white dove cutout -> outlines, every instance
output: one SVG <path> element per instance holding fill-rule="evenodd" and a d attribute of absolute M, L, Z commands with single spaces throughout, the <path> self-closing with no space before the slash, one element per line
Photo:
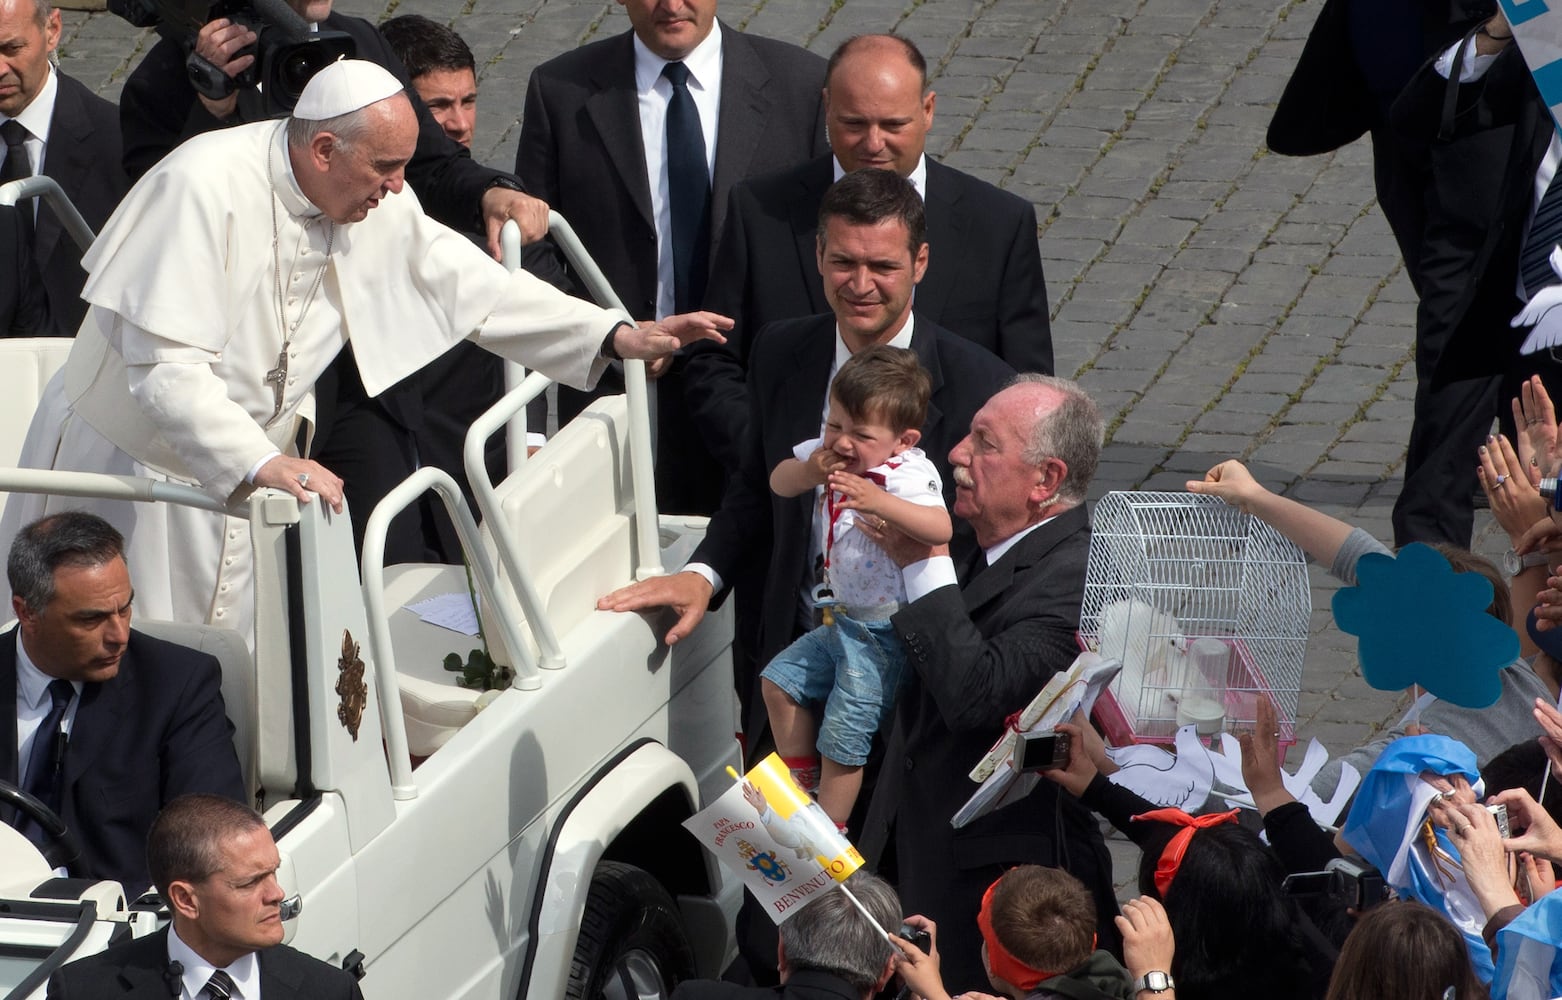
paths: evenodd
<path fill-rule="evenodd" d="M 1311 739 L 1300 764 L 1293 775 L 1281 769 L 1282 783 L 1289 793 L 1306 807 L 1315 823 L 1325 827 L 1334 827 L 1361 781 L 1360 772 L 1352 765 L 1342 761 L 1339 780 L 1329 799 L 1325 801 L 1311 786 L 1311 782 L 1329 760 L 1329 753 L 1317 739 Z M 1221 785 L 1238 790 L 1233 794 L 1222 794 L 1228 806 L 1256 809 L 1252 794 L 1247 789 L 1241 771 L 1241 755 L 1239 742 L 1231 734 L 1221 733 L 1221 751 L 1209 750 L 1209 756 L 1215 769 L 1215 780 Z"/>
<path fill-rule="evenodd" d="M 1562 344 L 1562 312 L 1556 312 L 1556 307 L 1562 304 L 1562 284 L 1552 284 L 1538 291 L 1511 322 L 1513 328 L 1534 326 L 1519 350 L 1522 355 L 1527 355 Z M 1554 248 L 1548 259 L 1552 271 L 1562 282 L 1562 245 Z"/>
<path fill-rule="evenodd" d="M 1108 747 L 1105 751 L 1120 769 L 1107 777 L 1109 781 L 1134 792 L 1158 807 L 1174 807 L 1192 813 L 1203 807 L 1210 793 L 1215 775 L 1215 767 L 1210 752 L 1200 741 L 1194 725 L 1178 728 L 1174 741 L 1176 756 L 1156 745 L 1138 744 L 1118 748 Z"/>

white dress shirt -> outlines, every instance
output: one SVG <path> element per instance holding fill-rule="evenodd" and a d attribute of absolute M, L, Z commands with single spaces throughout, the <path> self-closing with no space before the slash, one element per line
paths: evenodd
<path fill-rule="evenodd" d="M 26 775 L 36 746 L 38 731 L 52 707 L 52 700 L 48 693 L 48 686 L 55 678 L 44 673 L 30 658 L 18 633 L 16 645 L 17 661 L 17 697 L 16 701 L 18 750 L 17 759 L 17 775 L 20 780 Z M 68 706 L 61 725 L 66 734 L 70 733 L 79 704 L 83 683 L 72 682 L 75 695 Z"/>
<path fill-rule="evenodd" d="M 15 119 L 31 134 L 24 144 L 29 154 L 30 173 L 35 175 L 43 173 L 51 122 L 58 92 L 58 77 L 51 64 L 43 86 L 38 94 Z M 39 199 L 31 199 L 35 218 Z M 4 160 L 6 152 L 0 143 L 0 161 Z M 0 115 L 0 123 L 10 120 L 6 116 Z"/>
<path fill-rule="evenodd" d="M 668 107 L 673 95 L 672 84 L 661 75 L 669 61 L 655 54 L 635 35 L 633 42 L 639 115 L 658 249 L 656 318 L 674 314 L 674 282 L 671 214 L 666 163 L 666 120 Z M 699 116 L 704 139 L 707 169 L 713 177 L 720 106 L 720 83 L 724 60 L 719 23 L 714 23 L 709 35 L 682 61 L 689 71 L 688 88 Z"/>
<path fill-rule="evenodd" d="M 182 966 L 181 997 L 185 1000 L 205 1000 L 202 992 L 216 968 L 190 948 L 178 935 L 174 927 L 170 925 L 167 938 L 169 963 L 177 962 Z M 249 952 L 224 969 L 234 983 L 233 996 L 239 1000 L 261 1000 L 260 975 L 256 953 Z"/>
<path fill-rule="evenodd" d="M 927 171 L 925 153 L 919 157 L 913 170 L 907 179 L 916 191 L 925 201 L 926 197 L 926 183 Z M 838 158 L 833 158 L 833 180 L 838 181 L 845 176 L 846 171 Z"/>
<path fill-rule="evenodd" d="M 913 602 L 941 587 L 959 584 L 957 573 L 951 558 L 947 556 L 935 556 L 904 567 L 903 574 L 908 603 Z M 1028 535 L 1061 515 L 1052 515 L 983 550 L 987 565 L 991 566 Z"/>

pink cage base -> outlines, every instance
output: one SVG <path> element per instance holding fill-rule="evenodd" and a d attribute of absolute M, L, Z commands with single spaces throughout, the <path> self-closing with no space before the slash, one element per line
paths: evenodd
<path fill-rule="evenodd" d="M 1266 678 L 1253 662 L 1249 649 L 1243 639 L 1220 637 L 1230 642 L 1236 654 L 1233 658 L 1224 699 L 1227 718 L 1225 730 L 1233 733 L 1244 728 L 1250 729 L 1256 716 L 1256 702 L 1259 695 L 1267 696 L 1274 703 L 1273 692 Z M 1143 720 L 1145 732 L 1136 732 L 1133 725 L 1109 688 L 1101 693 L 1091 714 L 1109 742 L 1117 746 L 1133 743 L 1146 743 L 1172 747 L 1177 727 L 1174 720 Z M 1282 764 L 1289 748 L 1297 743 L 1294 719 L 1280 718 L 1278 749 Z M 1087 649 L 1083 637 L 1076 636 L 1081 649 Z"/>

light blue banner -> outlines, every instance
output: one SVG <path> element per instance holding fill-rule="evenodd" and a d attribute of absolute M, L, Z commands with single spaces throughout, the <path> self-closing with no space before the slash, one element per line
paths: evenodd
<path fill-rule="evenodd" d="M 1555 123 L 1562 112 L 1562 0 L 1498 0 L 1499 5 L 1506 16 L 1543 99 L 1551 111 Z"/>

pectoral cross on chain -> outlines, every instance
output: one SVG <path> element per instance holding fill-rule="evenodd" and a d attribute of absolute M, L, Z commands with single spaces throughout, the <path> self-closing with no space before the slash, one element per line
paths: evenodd
<path fill-rule="evenodd" d="M 289 368 L 289 345 L 285 343 L 279 353 L 276 367 L 266 372 L 263 382 L 271 387 L 274 398 L 274 408 L 272 416 L 267 422 L 267 426 L 275 422 L 282 413 L 284 401 L 284 394 Z"/>

